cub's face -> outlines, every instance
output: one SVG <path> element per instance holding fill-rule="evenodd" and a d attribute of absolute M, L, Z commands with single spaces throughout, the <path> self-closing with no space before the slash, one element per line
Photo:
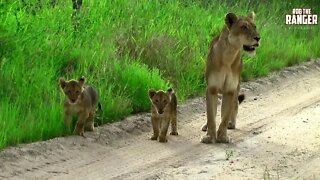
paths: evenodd
<path fill-rule="evenodd" d="M 153 107 L 155 108 L 157 114 L 163 114 L 165 110 L 166 107 L 170 104 L 171 100 L 171 96 L 173 92 L 174 91 L 170 88 L 165 92 L 161 90 L 159 91 L 155 91 L 154 89 L 150 89 L 148 93 Z"/>
<path fill-rule="evenodd" d="M 59 79 L 59 84 L 65 95 L 70 104 L 75 104 L 80 97 L 84 89 L 83 87 L 85 82 L 85 78 L 83 77 L 82 77 L 78 80 L 74 80 L 66 81 L 62 78 Z"/>
<path fill-rule="evenodd" d="M 252 12 L 247 16 L 243 17 L 237 16 L 233 13 L 228 13 L 226 16 L 225 21 L 230 33 L 229 32 L 229 37 L 228 37 L 231 44 L 234 44 L 242 47 L 244 51 L 248 52 L 250 54 L 255 54 L 255 49 L 259 46 L 260 36 L 256 28 L 254 21 L 255 14 Z"/>

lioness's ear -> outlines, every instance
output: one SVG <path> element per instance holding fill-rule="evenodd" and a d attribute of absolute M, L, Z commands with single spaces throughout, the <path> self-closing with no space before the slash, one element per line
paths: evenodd
<path fill-rule="evenodd" d="M 83 75 L 80 79 L 79 77 L 79 81 L 78 79 L 80 85 L 83 86 L 85 82 L 85 77 Z"/>
<path fill-rule="evenodd" d="M 170 87 L 167 91 L 167 93 L 170 97 L 174 92 L 175 91 L 171 88 Z"/>
<path fill-rule="evenodd" d="M 149 89 L 148 94 L 150 99 L 154 98 L 153 97 L 156 93 L 157 92 L 153 89 Z"/>
<path fill-rule="evenodd" d="M 225 22 L 229 30 L 232 26 L 233 26 L 238 19 L 238 17 L 233 13 L 228 13 L 225 18 Z"/>
<path fill-rule="evenodd" d="M 253 20 L 254 22 L 255 14 L 252 10 L 252 12 L 248 14 L 248 16 L 251 20 L 252 18 L 252 22 Z"/>
<path fill-rule="evenodd" d="M 59 78 L 59 84 L 62 89 L 64 89 L 67 83 L 64 79 L 65 78 L 60 77 L 62 78 Z"/>

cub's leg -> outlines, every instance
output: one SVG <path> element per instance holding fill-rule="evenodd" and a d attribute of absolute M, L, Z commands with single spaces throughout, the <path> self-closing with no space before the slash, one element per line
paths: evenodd
<path fill-rule="evenodd" d="M 157 118 L 153 116 L 151 118 L 153 130 L 153 134 L 150 139 L 153 140 L 157 140 L 159 135 L 160 122 L 159 118 Z"/>
<path fill-rule="evenodd" d="M 159 138 L 159 142 L 167 142 L 167 138 L 166 137 L 168 129 L 170 122 L 170 118 L 166 117 L 162 119 L 161 128 Z"/>
<path fill-rule="evenodd" d="M 227 135 L 227 128 L 229 121 L 231 117 L 231 114 L 234 109 L 234 97 L 236 93 L 234 92 L 229 92 L 231 93 L 227 93 L 223 94 L 222 105 L 221 109 L 222 119 L 221 123 L 218 130 L 217 137 L 217 142 L 220 143 L 227 143 L 229 142 L 229 138 Z"/>
<path fill-rule="evenodd" d="M 94 121 L 95 109 L 95 105 L 91 110 L 89 114 L 88 121 L 86 128 L 87 131 L 93 131 L 94 129 Z"/>
<path fill-rule="evenodd" d="M 87 117 L 88 119 L 89 113 L 87 112 L 81 112 L 80 114 L 79 112 L 78 119 L 75 130 L 74 129 L 74 134 L 82 136 L 84 135 L 84 129 L 86 122 Z"/>
<path fill-rule="evenodd" d="M 201 142 L 204 143 L 212 143 L 212 141 L 216 142 L 216 124 L 215 120 L 217 111 L 217 107 L 218 93 L 217 89 L 213 87 L 209 88 L 211 87 L 207 88 L 206 98 L 207 110 L 207 131 L 206 135 L 201 138 Z"/>
<path fill-rule="evenodd" d="M 178 135 L 177 128 L 177 117 L 175 114 L 171 119 L 171 130 L 170 135 Z"/>
<path fill-rule="evenodd" d="M 70 131 L 70 126 L 72 119 L 72 113 L 66 110 L 64 113 L 64 123 L 65 127 L 68 131 L 69 133 Z"/>

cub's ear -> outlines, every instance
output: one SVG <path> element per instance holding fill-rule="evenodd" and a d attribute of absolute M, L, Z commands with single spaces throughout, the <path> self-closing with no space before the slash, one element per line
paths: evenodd
<path fill-rule="evenodd" d="M 152 99 L 153 97 L 156 93 L 157 92 L 153 89 L 149 89 L 148 92 L 149 98 Z"/>
<path fill-rule="evenodd" d="M 167 91 L 167 93 L 170 97 L 174 92 L 175 91 L 171 88 L 170 87 Z"/>
<path fill-rule="evenodd" d="M 64 79 L 65 78 L 60 77 L 62 78 L 59 78 L 59 84 L 62 89 L 64 89 L 67 83 Z"/>
<path fill-rule="evenodd" d="M 78 81 L 80 85 L 83 86 L 85 83 L 85 77 L 83 75 L 81 78 L 80 77 Z"/>
<path fill-rule="evenodd" d="M 254 21 L 255 15 L 256 14 L 252 11 L 253 12 L 249 13 L 247 17 L 251 19 L 253 20 L 251 21 Z"/>
<path fill-rule="evenodd" d="M 225 17 L 225 22 L 229 30 L 234 24 L 235 24 L 238 19 L 238 17 L 233 13 L 228 13 Z"/>

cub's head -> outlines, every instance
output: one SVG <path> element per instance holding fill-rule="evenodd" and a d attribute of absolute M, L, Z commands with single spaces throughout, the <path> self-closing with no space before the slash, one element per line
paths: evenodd
<path fill-rule="evenodd" d="M 82 93 L 84 89 L 85 78 L 83 77 L 82 77 L 78 80 L 71 80 L 67 81 L 62 78 L 59 79 L 59 84 L 61 88 L 66 96 L 67 100 L 72 104 L 76 103 Z"/>
<path fill-rule="evenodd" d="M 163 114 L 163 111 L 164 113 L 166 107 L 170 104 L 171 100 L 171 97 L 174 92 L 171 88 L 165 92 L 161 90 L 160 91 L 156 91 L 153 89 L 149 89 L 148 93 L 153 107 L 155 108 L 157 114 Z"/>
<path fill-rule="evenodd" d="M 228 13 L 225 18 L 225 22 L 227 27 L 229 31 L 229 36 L 228 38 L 230 43 L 234 45 L 242 47 L 244 51 L 254 55 L 255 53 L 256 48 L 259 46 L 260 36 L 256 28 L 254 21 L 255 15 L 252 11 L 249 15 L 245 16 L 238 16 L 233 13 Z"/>

